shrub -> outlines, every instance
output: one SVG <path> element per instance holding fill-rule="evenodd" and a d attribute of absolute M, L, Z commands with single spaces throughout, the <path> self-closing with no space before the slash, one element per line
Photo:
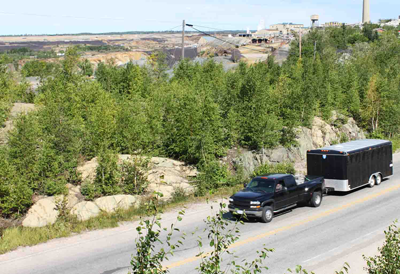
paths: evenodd
<path fill-rule="evenodd" d="M 228 171 L 226 167 L 218 162 L 216 159 L 212 161 L 207 163 L 203 163 L 200 168 L 201 172 L 196 183 L 197 187 L 196 190 L 196 195 L 201 196 L 208 192 L 212 192 L 223 186 L 226 186 L 228 183 Z"/>
<path fill-rule="evenodd" d="M 141 156 L 132 156 L 132 161 L 123 161 L 121 165 L 118 162 L 118 155 L 109 150 L 104 151 L 98 157 L 99 164 L 96 171 L 96 177 L 93 183 L 85 182 L 82 186 L 81 192 L 89 201 L 104 195 L 111 195 L 124 193 L 127 194 L 133 194 L 140 195 L 145 191 L 148 185 L 147 176 L 147 172 L 149 164 L 149 159 Z"/>
<path fill-rule="evenodd" d="M 98 166 L 96 170 L 96 177 L 94 182 L 95 186 L 101 194 L 106 195 L 112 195 L 117 194 L 123 192 L 119 185 L 120 177 L 118 167 L 118 155 L 113 152 L 109 150 L 104 150 L 106 151 L 101 152 L 98 158 Z"/>
<path fill-rule="evenodd" d="M 88 77 L 93 76 L 94 70 L 93 72 L 93 67 L 89 60 L 87 59 L 84 60 L 78 63 L 78 65 L 81 71 L 81 74 Z"/>
<path fill-rule="evenodd" d="M 159 216 L 158 201 L 159 193 L 156 193 L 155 197 L 146 205 L 146 211 L 152 212 L 153 214 L 152 218 L 141 219 L 139 224 L 136 228 L 139 237 L 135 240 L 136 250 L 136 254 L 132 255 L 131 264 L 133 274 L 164 274 L 169 272 L 162 265 L 163 261 L 174 254 L 175 249 L 183 245 L 184 236 L 179 237 L 176 243 L 172 243 L 172 236 L 175 231 L 179 232 L 179 229 L 175 227 L 175 224 L 171 224 L 170 228 L 164 228 L 161 224 L 161 217 Z M 177 222 L 181 221 L 185 211 L 179 211 L 177 218 Z M 167 232 L 166 238 L 165 242 L 161 240 L 161 234 L 163 231 Z M 155 249 L 159 244 L 164 245 L 164 242 L 168 246 L 167 248 Z"/>
<path fill-rule="evenodd" d="M 381 274 L 379 273 L 395 274 L 399 273 L 400 267 L 400 229 L 397 225 L 397 220 L 394 223 L 390 225 L 387 231 L 385 231 L 385 241 L 382 248 L 378 248 L 380 255 L 369 257 L 363 256 L 366 261 L 368 266 L 366 268 L 367 272 L 371 274 Z"/>
<path fill-rule="evenodd" d="M 273 251 L 273 249 L 262 248 L 260 251 L 256 251 L 257 258 L 251 262 L 249 262 L 245 259 L 240 261 L 241 265 L 234 260 L 235 258 L 234 254 L 228 250 L 230 246 L 239 240 L 240 236 L 239 224 L 245 225 L 239 217 L 233 224 L 223 215 L 227 214 L 226 204 L 220 203 L 218 211 L 215 215 L 209 216 L 204 220 L 206 227 L 204 230 L 207 234 L 207 238 L 208 242 L 204 246 L 211 246 L 211 251 L 206 256 L 205 251 L 202 251 L 203 241 L 201 235 L 197 241 L 200 251 L 196 256 L 201 258 L 200 266 L 196 269 L 203 274 L 215 274 L 240 273 L 244 274 L 251 273 L 261 273 L 269 268 L 264 265 L 264 260 L 268 257 L 268 253 Z M 222 266 L 224 260 L 226 256 L 231 256 L 232 260 L 230 260 L 227 267 Z"/>
<path fill-rule="evenodd" d="M 57 195 L 62 194 L 67 194 L 66 181 L 60 178 L 61 179 L 49 179 L 45 182 L 44 187 L 44 193 L 49 196 Z"/>
<path fill-rule="evenodd" d="M 26 62 L 21 71 L 22 75 L 26 77 L 37 76 L 42 77 L 46 77 L 51 75 L 58 70 L 60 66 L 56 63 L 52 63 L 38 60 L 32 60 L 34 61 L 30 61 Z"/>
<path fill-rule="evenodd" d="M 0 215 L 5 217 L 9 217 L 11 216 L 15 217 L 19 217 L 26 212 L 28 208 L 32 205 L 32 198 L 33 192 L 24 181 L 12 181 L 12 182 L 4 183 L 0 184 Z"/>
<path fill-rule="evenodd" d="M 340 143 L 344 143 L 349 141 L 349 139 L 346 133 L 341 133 L 340 140 L 339 141 Z"/>
<path fill-rule="evenodd" d="M 393 152 L 397 152 L 400 148 L 400 136 L 398 137 L 394 137 L 396 138 L 391 139 L 393 147 Z"/>
<path fill-rule="evenodd" d="M 284 163 L 272 164 L 268 163 L 260 166 L 255 169 L 253 173 L 253 177 L 258 176 L 266 174 L 282 173 L 285 174 L 291 174 L 295 175 L 296 171 L 293 164 L 289 162 L 282 162 Z"/>
<path fill-rule="evenodd" d="M 243 165 L 239 165 L 235 166 L 235 174 L 231 175 L 230 175 L 228 180 L 229 182 L 229 186 L 241 185 L 247 182 L 248 182 L 249 178 L 245 173 Z"/>
<path fill-rule="evenodd" d="M 133 156 L 133 162 L 128 161 L 124 161 L 120 167 L 121 171 L 120 173 L 121 181 L 121 186 L 124 193 L 129 194 L 135 194 L 139 195 L 143 193 L 146 189 L 148 185 L 147 177 L 146 173 L 148 169 L 149 163 L 149 159 L 142 157 L 137 157 Z"/>
<path fill-rule="evenodd" d="M 81 187 L 81 191 L 82 195 L 84 195 L 86 200 L 93 200 L 96 198 L 101 197 L 101 193 L 94 183 L 84 182 Z"/>
<path fill-rule="evenodd" d="M 188 198 L 188 196 L 186 194 L 184 189 L 180 187 L 176 187 L 178 188 L 175 188 L 173 193 L 172 194 L 172 198 L 171 202 L 174 203 L 178 203 L 186 201 Z"/>

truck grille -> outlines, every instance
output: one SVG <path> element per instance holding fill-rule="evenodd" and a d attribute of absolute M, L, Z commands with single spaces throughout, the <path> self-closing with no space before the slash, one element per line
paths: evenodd
<path fill-rule="evenodd" d="M 234 207 L 241 208 L 249 208 L 250 206 L 250 202 L 248 201 L 236 201 L 236 200 L 232 203 L 230 204 L 233 204 Z"/>

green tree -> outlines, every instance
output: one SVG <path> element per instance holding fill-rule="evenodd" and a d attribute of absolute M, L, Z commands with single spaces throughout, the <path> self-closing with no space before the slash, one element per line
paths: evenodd
<path fill-rule="evenodd" d="M 94 72 L 93 67 L 89 60 L 87 59 L 82 60 L 84 61 L 79 62 L 78 66 L 80 69 L 82 74 L 89 77 L 92 76 L 93 76 Z"/>

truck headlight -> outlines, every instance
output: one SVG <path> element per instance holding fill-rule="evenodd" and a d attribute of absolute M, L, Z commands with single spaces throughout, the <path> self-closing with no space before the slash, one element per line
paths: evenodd
<path fill-rule="evenodd" d="M 253 205 L 260 205 L 260 202 L 258 201 L 251 201 L 250 204 Z"/>
<path fill-rule="evenodd" d="M 251 209 L 256 209 L 260 208 L 259 204 L 258 206 L 250 206 Z"/>
<path fill-rule="evenodd" d="M 305 189 L 306 193 L 309 189 L 307 186 Z"/>
<path fill-rule="evenodd" d="M 229 202 L 232 203 L 233 203 L 234 199 L 233 201 L 233 198 L 229 198 Z"/>

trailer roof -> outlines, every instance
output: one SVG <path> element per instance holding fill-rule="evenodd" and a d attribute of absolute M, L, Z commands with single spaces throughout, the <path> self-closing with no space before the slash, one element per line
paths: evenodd
<path fill-rule="evenodd" d="M 357 140 L 344 143 L 325 147 L 314 150 L 310 150 L 309 152 L 317 152 L 326 151 L 335 152 L 333 151 L 347 153 L 358 151 L 366 148 L 379 146 L 385 144 L 390 144 L 391 142 L 386 140 L 370 139 L 364 139 L 360 140 Z"/>

